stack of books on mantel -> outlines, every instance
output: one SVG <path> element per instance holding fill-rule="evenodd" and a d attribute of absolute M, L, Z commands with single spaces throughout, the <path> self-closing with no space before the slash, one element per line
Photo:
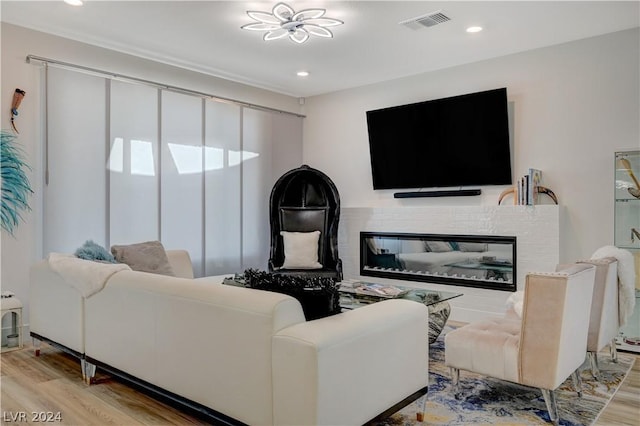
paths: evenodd
<path fill-rule="evenodd" d="M 521 177 L 516 183 L 514 194 L 514 204 L 521 205 L 534 205 L 538 203 L 538 195 L 537 188 L 541 185 L 542 175 L 542 171 L 537 169 L 530 168 L 527 174 Z"/>

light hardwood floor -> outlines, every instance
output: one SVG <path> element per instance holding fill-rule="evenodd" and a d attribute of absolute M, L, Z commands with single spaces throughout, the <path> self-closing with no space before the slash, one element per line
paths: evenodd
<path fill-rule="evenodd" d="M 40 358 L 35 358 L 30 345 L 19 351 L 8 352 L 0 355 L 0 424 L 42 424 L 31 420 L 32 413 L 60 413 L 61 421 L 53 419 L 52 423 L 72 425 L 196 425 L 207 423 L 162 403 L 98 372 L 95 385 L 88 386 L 81 379 L 79 361 L 43 343 Z M 636 362 L 611 402 L 601 415 L 594 426 L 640 425 L 640 363 L 636 354 Z M 26 413 L 26 422 L 16 418 L 21 413 Z"/>
<path fill-rule="evenodd" d="M 630 355 L 634 355 L 635 361 L 630 372 L 625 379 L 609 404 L 600 416 L 594 426 L 630 425 L 631 426 L 640 425 L 640 356 L 629 352 L 620 352 L 621 354 Z"/>
<path fill-rule="evenodd" d="M 43 343 L 39 359 L 35 357 L 32 348 L 28 347 L 19 351 L 7 352 L 0 356 L 0 385 L 1 389 L 0 410 L 0 424 L 39 424 L 43 422 L 31 422 L 32 412 L 43 412 L 60 413 L 62 422 L 53 421 L 48 424 L 83 425 L 123 425 L 193 425 L 206 423 L 143 394 L 124 384 L 112 379 L 108 376 L 98 373 L 94 385 L 87 386 L 81 378 L 79 360 Z M 6 416 L 23 412 L 27 413 L 27 421 L 9 422 Z"/>

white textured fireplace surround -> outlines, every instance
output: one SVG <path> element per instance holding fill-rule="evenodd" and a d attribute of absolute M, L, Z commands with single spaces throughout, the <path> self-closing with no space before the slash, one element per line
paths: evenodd
<path fill-rule="evenodd" d="M 359 235 L 361 231 L 380 232 L 517 236 L 517 290 L 523 289 L 525 276 L 528 271 L 553 271 L 559 261 L 560 207 L 553 205 L 536 206 L 454 206 L 343 208 L 341 212 L 339 236 L 339 252 L 343 263 L 344 277 L 373 282 L 387 283 L 438 290 L 461 292 L 465 296 L 454 299 L 450 302 L 453 308 L 450 319 L 458 321 L 473 321 L 492 316 L 501 316 L 505 310 L 505 303 L 511 292 L 399 280 L 359 276 Z"/>

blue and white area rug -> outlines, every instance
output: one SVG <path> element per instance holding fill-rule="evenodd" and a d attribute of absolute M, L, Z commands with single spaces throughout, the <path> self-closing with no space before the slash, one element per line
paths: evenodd
<path fill-rule="evenodd" d="M 381 425 L 425 426 L 438 425 L 543 425 L 548 424 L 549 418 L 545 403 L 540 390 L 490 378 L 465 371 L 460 371 L 460 384 L 463 396 L 459 401 L 454 397 L 448 368 L 444 364 L 444 334 L 452 328 L 446 327 L 442 335 L 430 346 L 429 385 L 424 422 L 416 422 L 416 412 L 421 408 L 422 398 L 377 424 Z M 558 389 L 556 395 L 560 424 L 564 426 L 592 425 L 611 399 L 633 364 L 635 358 L 618 352 L 618 363 L 612 363 L 608 353 L 599 357 L 601 376 L 600 381 L 595 381 L 592 377 L 587 362 L 582 367 L 583 395 L 580 399 L 575 392 L 570 378 Z"/>

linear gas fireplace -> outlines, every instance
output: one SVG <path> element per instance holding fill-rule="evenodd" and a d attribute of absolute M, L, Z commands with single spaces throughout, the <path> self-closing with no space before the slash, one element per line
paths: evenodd
<path fill-rule="evenodd" d="M 487 236 L 370 232 L 360 232 L 360 275 L 444 284 L 508 291 L 516 291 L 516 236 Z"/>

